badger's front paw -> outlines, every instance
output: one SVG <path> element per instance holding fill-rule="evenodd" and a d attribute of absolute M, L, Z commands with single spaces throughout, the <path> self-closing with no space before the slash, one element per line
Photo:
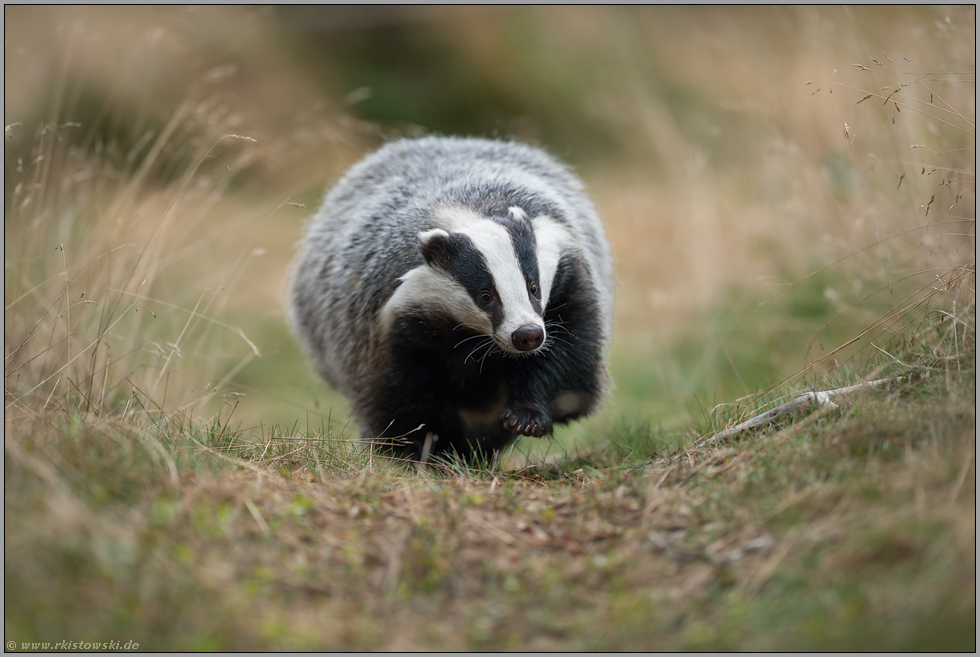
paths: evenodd
<path fill-rule="evenodd" d="M 553 424 L 551 418 L 547 412 L 531 405 L 522 405 L 511 402 L 505 406 L 500 416 L 505 429 L 513 434 L 527 436 L 540 437 L 553 433 Z"/>

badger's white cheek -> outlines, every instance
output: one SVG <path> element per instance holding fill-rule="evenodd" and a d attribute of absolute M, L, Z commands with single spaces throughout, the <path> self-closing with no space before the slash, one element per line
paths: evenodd
<path fill-rule="evenodd" d="M 487 314 L 478 308 L 466 290 L 457 281 L 441 272 L 423 264 L 402 276 L 400 285 L 381 311 L 381 321 L 385 327 L 389 327 L 399 313 L 410 308 L 421 308 L 449 315 L 461 325 L 491 336 L 494 332 L 491 321 Z"/>
<path fill-rule="evenodd" d="M 461 327 L 465 327 L 489 335 L 493 333 L 492 323 L 490 317 L 477 307 L 465 289 L 460 288 L 445 296 L 443 300 L 444 306 Z"/>

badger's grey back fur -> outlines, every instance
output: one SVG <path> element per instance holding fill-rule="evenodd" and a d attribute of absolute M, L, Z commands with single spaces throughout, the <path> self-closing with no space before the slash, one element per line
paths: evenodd
<path fill-rule="evenodd" d="M 331 189 L 309 224 L 292 272 L 290 314 L 294 325 L 322 377 L 345 394 L 363 428 L 366 412 L 384 371 L 386 332 L 380 315 L 406 273 L 424 264 L 419 248 L 419 234 L 440 227 L 438 212 L 447 207 L 464 207 L 484 216 L 507 214 L 509 208 L 518 207 L 531 218 L 545 216 L 562 226 L 571 238 L 566 248 L 580 252 L 597 304 L 599 358 L 603 361 L 610 340 L 614 292 L 612 259 L 602 224 L 580 181 L 567 168 L 542 151 L 519 143 L 467 138 L 428 137 L 391 142 L 352 167 Z M 605 388 L 604 365 L 599 375 Z"/>

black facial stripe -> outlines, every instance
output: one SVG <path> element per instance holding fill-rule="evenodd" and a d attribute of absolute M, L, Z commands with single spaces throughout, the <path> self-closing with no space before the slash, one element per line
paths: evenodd
<path fill-rule="evenodd" d="M 486 259 L 467 235 L 460 233 L 451 233 L 444 243 L 436 265 L 461 284 L 468 292 L 476 305 L 487 313 L 495 330 L 503 321 L 503 310 Z M 489 305 L 482 301 L 481 295 L 485 291 L 489 291 L 493 297 Z"/>

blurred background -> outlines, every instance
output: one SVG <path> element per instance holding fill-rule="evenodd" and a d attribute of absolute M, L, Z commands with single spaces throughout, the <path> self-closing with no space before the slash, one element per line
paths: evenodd
<path fill-rule="evenodd" d="M 129 403 L 138 391 L 160 408 L 218 416 L 257 434 L 276 424 L 301 431 L 327 423 L 344 428 L 347 404 L 313 375 L 287 326 L 283 305 L 289 266 L 305 222 L 328 186 L 352 163 L 390 138 L 438 133 L 515 138 L 539 144 L 572 165 L 585 182 L 606 223 L 616 258 L 619 287 L 612 372 L 616 388 L 603 414 L 559 433 L 563 440 L 587 440 L 640 425 L 682 426 L 695 416 L 813 370 L 855 366 L 870 343 L 893 336 L 922 309 L 914 303 L 944 287 L 975 254 L 975 7 L 312 7 L 121 7 L 5 6 L 5 347 L 8 400 L 75 392 L 93 406 Z M 957 286 L 941 303 L 964 303 Z M 876 329 L 849 345 L 869 325 Z"/>

